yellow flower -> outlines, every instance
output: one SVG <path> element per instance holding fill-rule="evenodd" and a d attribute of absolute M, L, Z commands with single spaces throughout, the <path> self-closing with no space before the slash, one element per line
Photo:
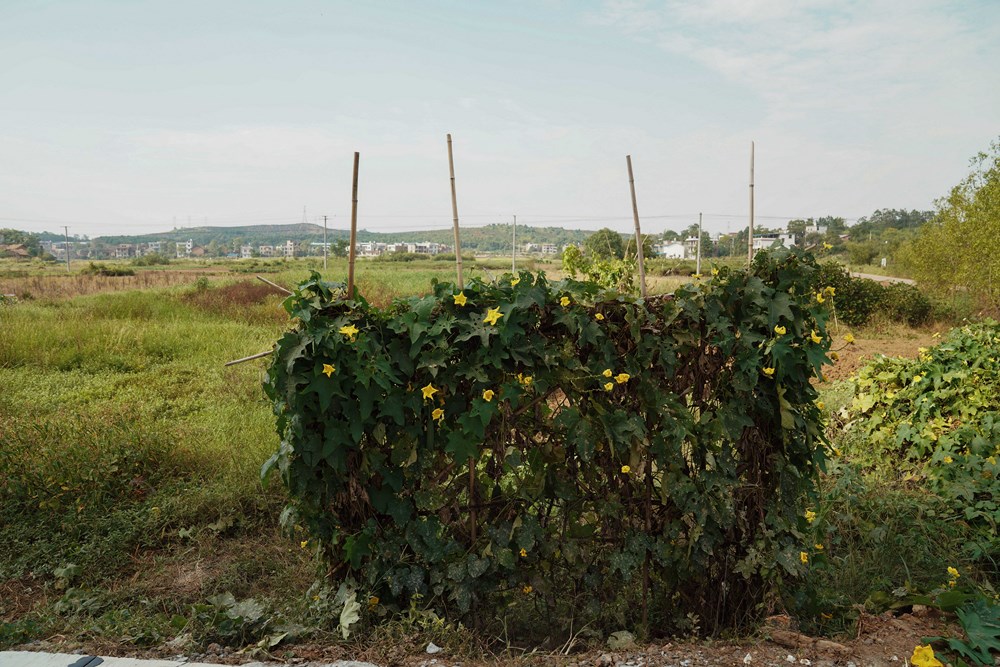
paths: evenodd
<path fill-rule="evenodd" d="M 833 248 L 832 244 L 831 244 L 824 242 L 823 244 L 823 248 L 827 250 L 831 249 Z"/>
<path fill-rule="evenodd" d="M 822 337 L 818 335 L 818 333 L 814 330 L 812 330 L 811 333 L 810 337 L 813 343 L 817 343 L 817 344 L 822 342 Z"/>
<path fill-rule="evenodd" d="M 824 293 L 832 297 L 835 296 L 835 292 L 836 292 L 835 288 L 832 286 L 828 286 L 824 288 Z"/>
<path fill-rule="evenodd" d="M 816 301 L 821 304 L 825 302 L 825 299 L 822 293 L 817 293 L 816 296 Z"/>
<path fill-rule="evenodd" d="M 353 324 L 343 326 L 339 329 L 339 333 L 344 335 L 348 337 L 349 341 L 353 342 L 355 338 L 359 331 Z"/>
<path fill-rule="evenodd" d="M 630 375 L 626 373 L 621 373 L 616 375 L 614 379 L 619 384 L 623 384 L 630 380 Z"/>
<path fill-rule="evenodd" d="M 300 548 L 304 549 L 308 547 L 309 543 L 308 539 L 300 542 Z"/>
<path fill-rule="evenodd" d="M 520 384 L 524 386 L 530 386 L 533 381 L 533 376 L 526 376 L 519 374 L 517 379 Z"/>
<path fill-rule="evenodd" d="M 613 371 L 609 368 L 610 369 L 605 369 L 602 373 L 603 377 L 609 378 L 613 376 Z"/>
<path fill-rule="evenodd" d="M 520 557 L 524 558 L 527 557 L 527 552 L 525 548 L 521 548 L 520 552 Z"/>
<path fill-rule="evenodd" d="M 955 588 L 954 587 L 956 586 L 957 582 L 956 580 L 951 580 L 947 582 L 949 587 Z"/>
<path fill-rule="evenodd" d="M 918 383 L 923 379 L 923 375 L 919 374 L 915 374 L 912 379 L 913 384 L 914 383 Z"/>
<path fill-rule="evenodd" d="M 626 464 L 626 465 L 621 466 L 621 473 L 626 474 L 630 474 L 631 470 L 630 466 Z"/>
<path fill-rule="evenodd" d="M 786 327 L 777 325 L 774 328 L 774 332 L 779 336 L 786 334 L 787 330 Z"/>
<path fill-rule="evenodd" d="M 594 318 L 598 321 L 602 321 L 606 318 L 605 317 L 602 313 L 596 313 Z"/>
<path fill-rule="evenodd" d="M 819 551 L 823 551 L 824 549 L 824 545 L 820 543 L 818 543 L 814 545 L 815 550 Z"/>
<path fill-rule="evenodd" d="M 485 401 L 490 402 L 495 397 L 495 393 L 492 389 L 487 389 L 482 393 L 482 397 Z"/>
<path fill-rule="evenodd" d="M 374 607 L 378 605 L 380 601 L 380 598 L 376 596 L 371 596 L 368 601 L 369 607 Z"/>
<path fill-rule="evenodd" d="M 928 348 L 924 347 L 918 347 L 918 353 L 922 355 L 928 352 Z"/>
<path fill-rule="evenodd" d="M 960 573 L 956 568 L 949 566 L 947 569 L 948 575 L 953 579 L 957 579 L 960 577 Z"/>
<path fill-rule="evenodd" d="M 463 291 L 459 293 L 454 295 L 453 294 L 454 304 L 464 308 L 467 302 L 467 298 Z"/>
<path fill-rule="evenodd" d="M 533 589 L 534 588 L 530 585 L 527 584 L 522 587 L 522 593 L 527 594 L 528 594 L 532 593 Z"/>
<path fill-rule="evenodd" d="M 608 382 L 603 385 L 606 391 L 610 391 L 614 388 L 614 384 L 612 382 Z"/>
<path fill-rule="evenodd" d="M 426 386 L 421 388 L 423 399 L 427 400 L 432 399 L 434 394 L 439 390 L 433 387 L 432 383 L 430 383 Z"/>
<path fill-rule="evenodd" d="M 818 409 L 820 410 L 824 410 L 825 408 L 825 403 L 822 401 L 817 401 L 815 404 Z"/>
<path fill-rule="evenodd" d="M 719 269 L 715 268 L 712 268 L 711 272 L 713 276 L 718 276 L 719 274 Z"/>
<path fill-rule="evenodd" d="M 491 325 L 495 325 L 497 321 L 503 317 L 503 314 L 499 312 L 499 307 L 489 309 L 487 314 L 483 321 Z"/>
<path fill-rule="evenodd" d="M 809 524 L 813 523 L 817 516 L 815 512 L 811 510 L 806 510 L 804 517 Z"/>
<path fill-rule="evenodd" d="M 799 557 L 800 557 L 800 561 L 804 564 L 808 564 L 809 560 L 809 556 L 807 552 L 803 551 L 801 551 Z"/>
<path fill-rule="evenodd" d="M 855 340 L 853 334 L 849 332 L 844 337 L 844 341 L 849 344 L 854 344 Z"/>
<path fill-rule="evenodd" d="M 766 367 L 762 369 L 762 371 L 767 377 L 771 377 L 774 376 L 775 372 L 775 368 L 771 367 Z"/>
<path fill-rule="evenodd" d="M 829 354 L 830 358 L 834 361 L 838 361 L 839 359 L 839 354 L 835 351 L 831 351 Z"/>
<path fill-rule="evenodd" d="M 910 659 L 910 664 L 914 667 L 943 667 L 943 664 L 937 659 L 931 646 L 927 645 L 920 645 L 915 647 L 912 655 Z"/>
<path fill-rule="evenodd" d="M 519 276 L 512 278 L 510 282 L 511 287 L 513 287 L 517 285 L 520 281 L 521 280 Z"/>
<path fill-rule="evenodd" d="M 440 421 L 444 420 L 444 410 L 441 408 L 437 408 L 432 411 L 432 419 Z"/>
<path fill-rule="evenodd" d="M 949 464 L 953 463 L 953 460 L 951 456 L 945 456 L 943 460 L 944 464 Z"/>
<path fill-rule="evenodd" d="M 329 377 L 335 372 L 335 366 L 331 364 L 324 364 L 322 372 Z"/>
<path fill-rule="evenodd" d="M 698 273 L 694 273 L 696 274 L 692 274 L 692 278 L 696 279 L 700 279 L 703 277 L 702 274 Z"/>
<path fill-rule="evenodd" d="M 570 305 L 571 301 L 569 297 L 567 296 L 563 296 L 560 300 L 560 305 L 564 307 L 566 307 Z"/>
<path fill-rule="evenodd" d="M 997 461 L 995 457 L 991 455 L 985 460 L 992 465 L 996 465 Z"/>

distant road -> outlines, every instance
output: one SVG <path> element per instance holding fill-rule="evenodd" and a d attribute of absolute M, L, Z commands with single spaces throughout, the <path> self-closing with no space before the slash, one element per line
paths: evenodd
<path fill-rule="evenodd" d="M 862 273 L 852 272 L 849 274 L 854 277 L 869 279 L 874 281 L 881 282 L 903 283 L 911 285 L 915 285 L 916 284 L 914 280 L 905 278 Z"/>

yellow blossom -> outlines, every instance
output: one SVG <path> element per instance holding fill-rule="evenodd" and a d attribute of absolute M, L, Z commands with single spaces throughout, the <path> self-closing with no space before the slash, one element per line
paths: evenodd
<path fill-rule="evenodd" d="M 456 305 L 463 307 L 467 304 L 467 297 L 464 292 L 460 292 L 460 293 L 453 295 L 454 303 Z"/>
<path fill-rule="evenodd" d="M 822 293 L 817 293 L 815 298 L 817 302 L 821 304 L 825 302 L 825 299 Z"/>
<path fill-rule="evenodd" d="M 815 404 L 818 409 L 820 410 L 824 410 L 825 408 L 825 403 L 822 401 L 817 401 Z"/>
<path fill-rule="evenodd" d="M 520 557 L 524 558 L 527 557 L 527 552 L 525 548 L 521 548 L 520 552 Z"/>
<path fill-rule="evenodd" d="M 776 325 L 774 328 L 774 332 L 779 336 L 786 334 L 787 330 L 785 326 Z"/>
<path fill-rule="evenodd" d="M 602 321 L 606 318 L 605 317 L 602 313 L 596 313 L 594 318 L 598 321 Z"/>
<path fill-rule="evenodd" d="M 923 379 L 923 375 L 919 374 L 915 374 L 912 379 L 913 384 L 914 383 L 918 383 Z"/>
<path fill-rule="evenodd" d="M 511 287 L 513 287 L 517 285 L 520 281 L 521 280 L 519 276 L 512 278 L 510 282 Z"/>
<path fill-rule="evenodd" d="M 849 344 L 853 344 L 855 341 L 853 334 L 849 332 L 844 337 L 844 341 Z"/>
<path fill-rule="evenodd" d="M 912 655 L 910 659 L 910 664 L 914 667 L 943 667 L 943 664 L 936 658 L 932 647 L 928 645 L 920 645 L 915 647 Z"/>
<path fill-rule="evenodd" d="M 955 588 L 954 587 L 956 586 L 957 582 L 956 580 L 951 580 L 947 582 L 949 587 Z"/>
<path fill-rule="evenodd" d="M 324 364 L 322 372 L 329 377 L 335 372 L 335 366 L 331 364 Z"/>
<path fill-rule="evenodd" d="M 524 594 L 528 594 L 532 593 L 533 589 L 534 588 L 530 585 L 527 584 L 522 587 L 522 591 Z"/>
<path fill-rule="evenodd" d="M 614 385 L 612 382 L 608 382 L 603 385 L 605 390 L 607 391 L 611 391 L 613 389 Z"/>
<path fill-rule="evenodd" d="M 342 326 L 338 331 L 339 333 L 344 335 L 348 337 L 349 341 L 353 342 L 355 338 L 359 331 L 353 324 Z"/>
<path fill-rule="evenodd" d="M 698 273 L 694 273 L 696 274 L 692 274 L 692 278 L 696 279 L 700 279 L 703 277 L 702 274 Z"/>
<path fill-rule="evenodd" d="M 378 605 L 380 601 L 380 598 L 376 596 L 371 596 L 368 601 L 369 607 L 374 607 Z"/>
<path fill-rule="evenodd" d="M 924 347 L 918 347 L 918 353 L 922 355 L 928 352 L 928 348 Z"/>
<path fill-rule="evenodd" d="M 944 464 L 949 464 L 953 463 L 953 460 L 951 456 L 945 456 L 943 460 Z"/>
<path fill-rule="evenodd" d="M 602 373 L 603 376 L 609 378 L 613 376 L 613 371 L 609 368 L 610 369 L 605 369 Z"/>
<path fill-rule="evenodd" d="M 811 510 L 806 510 L 804 517 L 809 524 L 813 523 L 817 516 L 815 512 Z"/>
<path fill-rule="evenodd" d="M 801 551 L 799 557 L 800 557 L 800 561 L 804 564 L 808 564 L 809 560 L 809 556 L 807 552 L 803 551 Z"/>
<path fill-rule="evenodd" d="M 812 330 L 810 336 L 811 339 L 813 343 L 817 343 L 817 344 L 822 342 L 822 337 L 814 330 Z"/>
<path fill-rule="evenodd" d="M 616 375 L 614 379 L 619 384 L 623 384 L 630 380 L 630 375 L 626 373 L 621 373 Z"/>
<path fill-rule="evenodd" d="M 490 402 L 495 397 L 495 392 L 491 389 L 487 389 L 482 393 L 482 397 L 485 401 Z"/>
<path fill-rule="evenodd" d="M 835 296 L 835 292 L 836 292 L 835 288 L 832 286 L 828 286 L 824 288 L 824 293 L 830 296 Z"/>
<path fill-rule="evenodd" d="M 955 568 L 950 565 L 947 569 L 949 576 L 953 579 L 959 579 L 960 575 L 959 571 Z"/>
<path fill-rule="evenodd" d="M 712 268 L 711 272 L 713 276 L 718 276 L 719 274 L 719 269 L 715 268 Z"/>
<path fill-rule="evenodd" d="M 571 301 L 569 297 L 568 296 L 564 296 L 560 298 L 560 305 L 564 307 L 566 307 L 570 305 Z"/>
<path fill-rule="evenodd" d="M 838 361 L 839 359 L 839 354 L 835 351 L 831 351 L 829 354 L 830 358 L 834 361 Z"/>
<path fill-rule="evenodd" d="M 440 421 L 444 420 L 444 410 L 441 408 L 437 408 L 432 411 L 432 419 Z"/>
<path fill-rule="evenodd" d="M 483 321 L 491 325 L 495 325 L 497 321 L 503 317 L 503 314 L 499 312 L 499 307 L 489 309 L 486 316 Z"/>
<path fill-rule="evenodd" d="M 823 248 L 827 250 L 829 250 L 833 248 L 832 244 L 831 244 L 824 242 L 823 244 Z"/>
<path fill-rule="evenodd" d="M 775 373 L 775 368 L 771 367 L 766 367 L 762 369 L 762 371 L 767 377 L 773 377 Z"/>
<path fill-rule="evenodd" d="M 300 542 L 300 548 L 304 549 L 308 547 L 309 543 L 308 539 Z"/>
<path fill-rule="evenodd" d="M 818 543 L 814 545 L 815 550 L 819 551 L 823 551 L 824 549 L 824 545 L 820 543 Z"/>
<path fill-rule="evenodd" d="M 631 470 L 630 466 L 626 464 L 626 465 L 621 466 L 621 473 L 626 474 L 630 474 Z"/>
<path fill-rule="evenodd" d="M 992 465 L 996 465 L 997 463 L 995 456 L 990 455 L 987 459 L 985 460 Z"/>
<path fill-rule="evenodd" d="M 431 382 L 426 386 L 421 388 L 423 399 L 427 400 L 432 399 L 434 394 L 438 392 L 438 389 L 434 388 Z"/>

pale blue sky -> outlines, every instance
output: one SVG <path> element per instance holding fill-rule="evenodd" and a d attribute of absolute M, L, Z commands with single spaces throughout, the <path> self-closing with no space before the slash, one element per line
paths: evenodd
<path fill-rule="evenodd" d="M 631 229 L 624 155 L 632 153 L 644 230 L 681 229 L 705 211 L 707 228 L 720 232 L 746 225 L 749 141 L 757 140 L 757 213 L 762 224 L 783 223 L 788 217 L 834 215 L 856 218 L 883 207 L 927 208 L 967 173 L 968 159 L 1000 134 L 1000 1 L 938 2 L 927 0 L 704 0 L 700 2 L 466 2 L 0 1 L 0 225 L 41 231 L 67 224 L 79 235 L 159 231 L 182 225 L 300 221 L 306 205 L 310 219 L 326 213 L 342 228 L 350 213 L 350 173 L 353 151 L 361 151 L 360 225 L 373 231 L 446 227 L 451 219 L 445 135 L 454 134 L 460 215 L 468 226 L 506 220 L 577 227 Z"/>

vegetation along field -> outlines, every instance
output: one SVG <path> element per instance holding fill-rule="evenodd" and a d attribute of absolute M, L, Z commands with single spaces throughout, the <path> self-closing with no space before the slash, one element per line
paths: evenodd
<path fill-rule="evenodd" d="M 783 250 L 759 254 L 749 272 L 735 262 L 707 263 L 703 277 L 653 264 L 654 295 L 640 301 L 629 261 L 573 257 L 510 274 L 504 262 L 468 262 L 466 289 L 452 285 L 453 265 L 445 261 L 359 263 L 360 301 L 343 303 L 341 287 L 316 274 L 317 259 L 134 267 L 129 276 L 87 265 L 65 277 L 56 266 L 9 263 L 1 271 L 0 342 L 0 645 L 225 658 L 365 656 L 395 664 L 435 642 L 457 660 L 590 660 L 609 650 L 622 654 L 711 635 L 715 644 L 680 643 L 677 656 L 715 649 L 723 664 L 752 650 L 768 660 L 867 657 L 930 664 L 927 645 L 954 664 L 991 664 L 1000 644 L 996 524 L 1000 516 L 1000 335 L 993 284 L 970 267 L 955 286 L 886 285 L 851 277 L 842 265 Z M 224 362 L 269 349 L 279 343 L 275 357 L 227 367 Z M 253 278 L 255 272 L 296 291 L 291 298 Z M 966 185 L 944 207 L 980 196 Z M 324 277 L 339 280 L 347 269 L 338 258 Z M 943 215 L 944 228 L 966 218 Z"/>

